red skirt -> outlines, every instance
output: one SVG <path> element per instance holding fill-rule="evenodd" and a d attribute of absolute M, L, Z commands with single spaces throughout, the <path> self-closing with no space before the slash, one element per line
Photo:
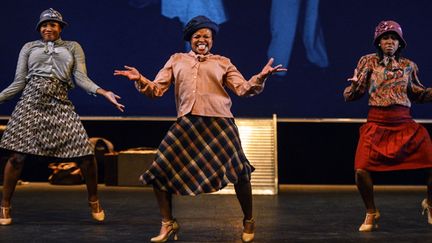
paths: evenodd
<path fill-rule="evenodd" d="M 393 106 L 389 107 L 371 107 L 368 114 L 368 118 L 366 123 L 360 127 L 360 136 L 357 148 L 355 160 L 355 169 L 363 169 L 369 171 L 386 171 L 416 169 L 427 168 L 432 168 L 432 145 L 430 137 L 426 129 L 412 119 L 409 108 L 401 106 Z"/>

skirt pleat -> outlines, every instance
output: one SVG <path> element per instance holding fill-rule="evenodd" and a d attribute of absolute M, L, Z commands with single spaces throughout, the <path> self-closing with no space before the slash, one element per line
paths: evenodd
<path fill-rule="evenodd" d="M 249 181 L 251 173 L 254 169 L 247 159 L 242 149 L 237 127 L 234 122 L 234 119 L 228 118 L 206 117 L 188 115 L 180 118 L 172 125 L 159 147 L 154 161 L 151 166 L 140 178 L 144 184 L 152 184 L 159 189 L 175 194 L 184 195 L 196 195 L 202 193 L 213 192 L 221 189 L 226 186 L 229 182 L 236 183 L 240 180 L 245 180 Z"/>
<path fill-rule="evenodd" d="M 426 129 L 421 125 L 415 122 L 411 117 L 409 108 L 401 106 L 394 106 L 385 108 L 371 107 L 369 111 L 367 123 L 360 128 L 360 137 L 356 152 L 355 165 L 355 169 L 363 169 L 371 171 L 385 171 L 415 169 L 428 168 L 432 168 L 432 145 L 430 137 Z"/>

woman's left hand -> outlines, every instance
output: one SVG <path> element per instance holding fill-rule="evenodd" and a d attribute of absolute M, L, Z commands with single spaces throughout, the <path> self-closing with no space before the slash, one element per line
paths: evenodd
<path fill-rule="evenodd" d="M 118 102 L 117 100 L 122 98 L 121 97 L 110 91 L 107 91 L 103 89 L 99 88 L 97 91 L 97 93 L 102 95 L 119 110 L 122 112 L 124 112 L 124 108 L 125 106 L 119 103 Z"/>
<path fill-rule="evenodd" d="M 274 58 L 270 58 L 268 62 L 264 67 L 260 73 L 260 76 L 264 79 L 270 75 L 277 72 L 286 72 L 287 70 L 287 69 L 282 67 L 282 64 L 280 64 L 274 67 L 272 67 L 273 61 L 274 63 Z"/>

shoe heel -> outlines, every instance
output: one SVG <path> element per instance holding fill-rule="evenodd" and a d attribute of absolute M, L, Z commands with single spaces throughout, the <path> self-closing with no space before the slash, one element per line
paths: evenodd
<path fill-rule="evenodd" d="M 97 221 L 98 222 L 103 222 L 105 219 L 105 213 L 100 204 L 99 200 L 93 202 L 89 201 L 89 205 L 92 211 L 91 213 L 93 220 Z M 98 212 L 94 212 L 93 209 L 93 207 L 97 208 Z"/>
<path fill-rule="evenodd" d="M 364 222 L 359 228 L 359 232 L 370 232 L 379 228 L 378 224 L 377 222 L 380 217 L 380 214 L 378 210 L 375 211 L 377 212 L 371 213 L 366 213 L 366 216 Z M 369 217 L 373 217 L 372 222 L 372 224 L 365 224 L 365 223 Z"/>
<path fill-rule="evenodd" d="M 432 207 L 428 205 L 427 199 L 424 199 L 421 204 L 422 208 L 422 214 L 423 216 L 426 212 L 428 219 L 428 224 L 432 224 Z"/>
<path fill-rule="evenodd" d="M 250 224 L 252 226 L 253 232 L 249 233 L 243 232 L 242 233 L 241 239 L 243 243 L 247 243 L 252 242 L 254 241 L 255 231 L 255 221 L 253 217 L 252 219 L 248 220 L 244 219 L 243 221 L 243 225 L 245 228 L 246 224 Z"/>
<path fill-rule="evenodd" d="M 0 218 L 0 225 L 4 226 L 9 225 L 12 223 L 12 218 L 10 217 L 10 213 L 11 207 L 5 207 L 1 206 L 0 208 L 0 212 L 2 216 L 2 218 Z M 9 218 L 5 218 L 8 216 L 9 214 Z"/>
<path fill-rule="evenodd" d="M 178 240 L 178 234 L 180 227 L 176 220 L 174 219 L 166 222 L 162 221 L 162 227 L 161 229 L 165 227 L 172 227 L 168 231 L 163 234 L 159 234 L 159 235 L 154 237 L 150 239 L 150 242 L 154 242 L 152 243 L 159 242 L 166 242 L 170 239 L 171 235 L 173 236 L 173 240 L 176 241 Z"/>
<path fill-rule="evenodd" d="M 422 215 L 424 215 L 428 210 L 428 208 L 427 199 L 424 199 L 421 203 L 422 211 Z"/>

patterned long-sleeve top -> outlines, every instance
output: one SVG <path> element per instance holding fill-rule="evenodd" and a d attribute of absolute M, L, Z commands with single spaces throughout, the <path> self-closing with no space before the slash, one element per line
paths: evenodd
<path fill-rule="evenodd" d="M 230 110 L 232 103 L 230 97 L 225 89 L 225 85 L 238 96 L 252 96 L 260 93 L 264 88 L 265 80 L 259 78 L 259 75 L 252 76 L 250 80 L 246 80 L 228 58 L 218 55 L 211 54 L 204 56 L 199 56 L 192 52 L 186 53 L 177 53 L 171 56 L 163 68 L 158 73 L 154 81 L 151 81 L 143 77 L 134 83 L 139 92 L 153 98 L 162 96 L 168 89 L 173 82 L 175 86 L 175 96 L 177 112 L 177 117 L 183 116 L 189 113 L 196 115 L 215 117 L 225 117 L 232 118 L 233 116 Z"/>
<path fill-rule="evenodd" d="M 394 58 L 383 58 L 381 61 L 377 54 L 371 54 L 361 57 L 356 68 L 357 74 L 357 81 L 353 81 L 344 91 L 344 97 L 346 101 L 351 101 L 361 98 L 367 91 L 369 94 L 368 106 L 374 106 L 385 107 L 393 105 L 411 106 L 411 101 L 421 103 L 432 101 L 432 89 L 424 87 L 418 79 L 418 68 L 416 64 L 408 59 L 404 58 L 397 60 Z"/>
<path fill-rule="evenodd" d="M 33 76 L 38 76 L 54 78 L 67 83 L 71 89 L 75 85 L 72 81 L 72 76 L 76 84 L 88 93 L 95 94 L 97 89 L 101 88 L 88 78 L 87 73 L 84 53 L 80 45 L 74 41 L 64 41 L 59 39 L 53 42 L 44 42 L 41 40 L 34 41 L 26 43 L 22 48 L 19 55 L 14 81 L 5 89 L 0 94 L 0 103 L 13 98 L 16 94 L 24 89 L 27 81 Z"/>

